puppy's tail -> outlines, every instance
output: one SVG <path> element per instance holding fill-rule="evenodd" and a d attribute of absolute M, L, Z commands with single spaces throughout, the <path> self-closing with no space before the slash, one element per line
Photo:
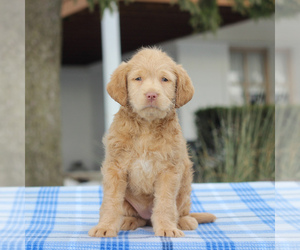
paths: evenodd
<path fill-rule="evenodd" d="M 209 223 L 213 222 L 218 218 L 214 215 L 209 213 L 191 213 L 190 216 L 196 219 L 199 224 L 205 223 Z"/>

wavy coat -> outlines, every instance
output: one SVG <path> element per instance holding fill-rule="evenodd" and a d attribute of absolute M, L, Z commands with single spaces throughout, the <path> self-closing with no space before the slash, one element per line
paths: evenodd
<path fill-rule="evenodd" d="M 192 164 L 189 158 L 186 143 L 179 124 L 176 110 L 191 100 L 194 90 L 191 80 L 186 71 L 163 52 L 155 48 L 141 49 L 128 63 L 123 62 L 114 72 L 107 87 L 107 91 L 113 99 L 122 105 L 119 111 L 115 116 L 112 125 L 103 140 L 106 149 L 106 153 L 102 168 L 104 193 L 103 202 L 100 209 L 100 219 L 98 224 L 89 231 L 89 236 L 102 237 L 116 237 L 119 230 L 132 230 L 147 224 L 152 224 L 156 236 L 180 237 L 185 235 L 182 230 L 193 230 L 197 228 L 198 224 L 212 222 L 217 218 L 213 215 L 208 213 L 190 213 L 191 203 L 190 199 L 192 178 Z"/>

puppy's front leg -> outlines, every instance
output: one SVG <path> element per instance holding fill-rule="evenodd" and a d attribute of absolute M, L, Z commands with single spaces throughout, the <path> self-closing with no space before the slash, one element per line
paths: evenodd
<path fill-rule="evenodd" d="M 89 230 L 89 235 L 93 237 L 115 237 L 120 229 L 123 217 L 122 210 L 122 205 L 124 201 L 125 193 L 127 185 L 127 176 L 125 172 L 120 169 L 116 167 L 104 166 L 102 171 L 103 175 L 103 201 L 100 210 L 100 217 L 98 225 Z"/>
<path fill-rule="evenodd" d="M 178 192 L 180 184 L 180 175 L 174 172 L 173 168 L 172 171 L 168 171 L 162 172 L 156 181 L 155 186 L 155 196 L 153 212 L 151 219 L 153 226 L 154 231 L 156 236 L 179 237 L 185 236 L 183 232 L 177 228 L 178 217 L 178 213 L 176 205 L 176 199 Z"/>

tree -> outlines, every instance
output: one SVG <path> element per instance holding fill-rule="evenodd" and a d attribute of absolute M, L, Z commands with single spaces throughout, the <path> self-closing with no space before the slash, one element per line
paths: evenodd
<path fill-rule="evenodd" d="M 219 11 L 218 4 L 218 0 L 199 0 L 195 1 L 187 0 L 170 0 L 170 4 L 176 4 L 179 6 L 180 10 L 189 12 L 191 16 L 190 19 L 190 24 L 193 28 L 195 32 L 207 31 L 211 30 L 216 31 L 220 25 L 222 21 Z M 229 3 L 232 2 L 232 7 L 233 11 L 239 12 L 243 15 L 256 19 L 264 17 L 268 17 L 273 15 L 275 11 L 275 0 L 228 0 Z M 105 9 L 107 8 L 111 10 L 113 9 L 112 4 L 118 4 L 120 0 L 87 0 L 91 11 L 94 9 L 95 3 L 98 3 L 100 8 L 100 15 L 102 16 Z M 124 0 L 127 5 L 136 0 Z M 296 0 L 292 0 L 293 2 L 298 1 Z M 299 8 L 299 2 L 298 5 Z"/>
<path fill-rule="evenodd" d="M 26 18 L 25 23 L 26 34 L 25 38 L 26 64 L 25 68 L 26 74 L 25 101 L 26 107 L 25 130 L 26 135 L 25 152 L 25 166 L 26 170 L 25 175 L 26 186 L 45 186 L 62 185 L 61 162 L 60 130 L 61 126 L 60 117 L 60 96 L 59 91 L 60 87 L 59 83 L 61 36 L 61 19 L 60 15 L 61 5 L 61 0 L 27 0 L 25 7 Z"/>

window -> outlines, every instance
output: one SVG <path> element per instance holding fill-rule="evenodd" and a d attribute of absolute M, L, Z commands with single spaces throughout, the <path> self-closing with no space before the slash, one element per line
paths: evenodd
<path fill-rule="evenodd" d="M 230 48 L 230 61 L 229 84 L 229 91 L 230 103 L 234 105 L 252 104 L 259 104 L 270 103 L 270 99 L 269 80 L 268 74 L 267 49 L 254 49 L 234 48 Z"/>

